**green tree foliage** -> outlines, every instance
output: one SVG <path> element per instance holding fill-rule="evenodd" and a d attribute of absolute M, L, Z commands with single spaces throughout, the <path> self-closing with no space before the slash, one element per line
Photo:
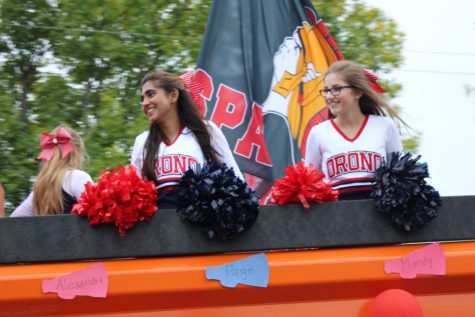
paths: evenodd
<path fill-rule="evenodd" d="M 192 68 L 197 57 L 210 6 L 211 0 L 151 1 L 142 0 L 132 1 L 111 0 L 97 1 L 21 1 L 5 0 L 0 2 L 1 7 L 0 42 L 0 151 L 0 180 L 6 189 L 9 211 L 23 199 L 29 191 L 39 163 L 35 159 L 39 151 L 38 143 L 41 132 L 50 130 L 60 123 L 66 123 L 80 132 L 84 137 L 90 158 L 86 170 L 96 178 L 101 170 L 128 163 L 130 148 L 136 135 L 147 128 L 147 120 L 141 115 L 138 91 L 138 81 L 145 72 L 157 68 L 179 73 Z"/>
<path fill-rule="evenodd" d="M 407 136 L 402 139 L 404 150 L 410 152 L 415 153 L 418 151 L 419 141 L 420 143 L 421 133 L 418 131 L 413 131 L 410 136 Z"/>
<path fill-rule="evenodd" d="M 120 165 L 128 164 L 130 149 L 137 134 L 147 129 L 148 124 L 140 109 L 138 89 L 138 81 L 145 72 L 158 68 L 181 74 L 195 66 L 212 0 L 134 0 L 87 0 L 77 1 L 55 0 L 0 0 L 0 179 L 6 190 L 9 212 L 28 194 L 39 163 L 35 158 L 39 151 L 38 143 L 41 132 L 50 130 L 60 123 L 65 123 L 78 130 L 84 138 L 90 159 L 85 169 L 97 180 L 100 171 Z M 314 0 L 314 4 L 346 57 L 376 71 L 385 73 L 400 65 L 402 36 L 395 24 L 378 9 L 365 6 L 361 0 L 333 1 Z M 393 97 L 401 87 L 389 80 L 382 83 Z"/>
<path fill-rule="evenodd" d="M 0 18 L 2 22 L 0 25 L 0 51 L 5 60 L 2 67 L 5 72 L 10 75 L 8 78 L 7 87 L 11 88 L 11 93 L 15 94 L 15 100 L 18 100 L 20 108 L 20 118 L 25 124 L 28 123 L 28 117 L 31 113 L 29 106 L 28 98 L 33 85 L 39 77 L 39 68 L 45 57 L 46 53 L 52 49 L 52 43 L 51 38 L 53 36 L 48 28 L 33 28 L 32 26 L 39 25 L 54 26 L 56 10 L 45 1 L 26 0 L 20 6 L 17 2 L 11 1 L 3 1 L 0 13 Z"/>
<path fill-rule="evenodd" d="M 106 168 L 127 163 L 129 149 L 137 132 L 146 128 L 147 124 L 140 111 L 137 92 L 137 81 L 146 72 L 153 69 L 160 68 L 179 73 L 191 67 L 199 50 L 200 39 L 203 33 L 210 1 L 183 1 L 172 3 L 168 1 L 121 1 L 113 0 L 105 1 L 85 0 L 79 3 L 68 1 L 60 1 L 58 24 L 61 34 L 55 54 L 68 70 L 69 82 L 73 84 L 80 96 L 76 106 L 81 112 L 77 115 L 76 123 L 82 128 L 88 131 L 86 139 L 91 156 L 90 169 L 93 175 Z"/>
<path fill-rule="evenodd" d="M 385 76 L 393 69 L 400 67 L 403 61 L 402 50 L 404 34 L 398 30 L 395 21 L 387 17 L 380 9 L 368 5 L 362 0 L 327 1 L 323 0 L 312 0 L 313 3 L 346 59 L 354 61 L 377 73 L 379 77 L 378 82 L 385 88 L 387 98 L 395 98 L 401 90 L 401 84 Z M 403 127 L 401 131 L 403 138 L 403 146 L 406 151 L 417 152 L 420 139 L 420 132 L 415 130 L 411 127 L 407 128 Z M 400 105 L 394 105 L 395 110 L 399 112 Z"/>
<path fill-rule="evenodd" d="M 402 53 L 402 48 L 404 37 L 403 33 L 398 31 L 396 23 L 385 15 L 380 9 L 367 5 L 361 0 L 330 1 L 320 0 L 314 0 L 312 1 L 325 23 L 346 59 L 355 61 L 379 74 L 391 72 L 389 71 L 400 66 L 403 60 Z M 378 80 L 384 87 L 390 97 L 394 97 L 401 88 L 399 84 L 383 79 Z"/>
<path fill-rule="evenodd" d="M 30 176 L 35 174 L 36 163 L 34 161 L 35 150 L 36 146 L 32 143 L 31 136 L 37 132 L 38 126 L 32 106 L 34 102 L 33 88 L 36 82 L 41 78 L 40 69 L 48 54 L 53 48 L 54 35 L 49 28 L 36 28 L 32 26 L 39 25 L 54 26 L 57 10 L 46 1 L 36 0 L 27 0 L 20 3 L 13 1 L 2 1 L 0 13 L 0 100 L 1 104 L 0 135 L 0 153 L 1 181 L 4 185 L 7 195 L 7 201 L 15 203 L 26 195 L 29 189 Z"/>

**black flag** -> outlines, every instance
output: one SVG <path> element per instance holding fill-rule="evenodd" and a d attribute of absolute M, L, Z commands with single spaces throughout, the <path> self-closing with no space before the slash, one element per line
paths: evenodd
<path fill-rule="evenodd" d="M 262 180 L 261 189 L 270 187 L 274 179 L 283 177 L 285 168 L 301 160 L 307 135 L 312 126 L 326 119 L 327 113 L 324 102 L 318 92 L 323 86 L 323 75 L 331 63 L 343 57 L 309 0 L 227 0 L 213 2 L 196 70 L 192 79 L 200 84 L 198 102 L 201 113 L 218 125 L 226 136 L 241 170 Z"/>

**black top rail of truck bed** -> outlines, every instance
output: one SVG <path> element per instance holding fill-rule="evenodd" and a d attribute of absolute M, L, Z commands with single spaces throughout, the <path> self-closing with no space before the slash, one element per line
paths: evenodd
<path fill-rule="evenodd" d="M 406 232 L 396 229 L 386 216 L 376 211 L 371 200 L 332 202 L 312 205 L 308 211 L 298 204 L 261 206 L 259 216 L 255 224 L 246 232 L 235 240 L 225 241 L 207 238 L 198 226 L 186 222 L 173 210 L 159 210 L 152 218 L 150 222 L 137 223 L 132 229 L 128 230 L 125 237 L 121 237 L 113 224 L 90 226 L 88 219 L 73 215 L 64 215 L 37 217 L 5 218 L 0 220 L 0 263 L 4 264 L 91 260 L 120 258 L 156 257 L 290 249 L 348 247 L 444 241 L 475 240 L 475 196 L 443 197 L 443 204 L 439 211 L 438 217 L 417 232 Z"/>

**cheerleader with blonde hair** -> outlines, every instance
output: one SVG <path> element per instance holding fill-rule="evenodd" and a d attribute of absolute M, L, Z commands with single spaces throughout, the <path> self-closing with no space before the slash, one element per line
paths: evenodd
<path fill-rule="evenodd" d="M 392 152 L 401 152 L 403 148 L 396 122 L 408 126 L 376 91 L 376 87 L 373 81 L 374 75 L 356 63 L 349 61 L 337 61 L 330 66 L 324 77 L 324 88 L 319 91 L 328 106 L 330 119 L 313 127 L 308 136 L 305 161 L 306 166 L 311 164 L 323 172 L 329 184 L 340 192 L 339 199 L 364 199 L 369 197 L 373 188 L 375 171 Z"/>
<path fill-rule="evenodd" d="M 91 176 L 81 169 L 86 158 L 86 153 L 83 141 L 77 132 L 67 126 L 61 125 L 52 130 L 51 134 L 43 133 L 40 143 L 42 150 L 37 158 L 43 160 L 33 188 L 33 192 L 15 209 L 11 216 L 35 216 L 62 214 L 69 214 L 73 206 L 77 201 L 84 190 L 87 182 L 92 182 Z"/>

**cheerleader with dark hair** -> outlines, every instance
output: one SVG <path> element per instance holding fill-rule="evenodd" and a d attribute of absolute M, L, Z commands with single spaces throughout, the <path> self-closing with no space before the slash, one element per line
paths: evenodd
<path fill-rule="evenodd" d="M 237 177 L 243 178 L 222 131 L 213 123 L 203 119 L 180 78 L 163 71 L 153 71 L 145 75 L 141 81 L 141 102 L 142 110 L 148 118 L 150 123 L 149 130 L 137 136 L 132 152 L 131 163 L 145 179 L 155 181 L 159 195 L 158 204 L 160 208 L 177 208 L 176 187 L 184 174 L 189 169 L 197 170 L 199 166 L 209 163 L 215 164 L 224 163 L 233 169 Z"/>

